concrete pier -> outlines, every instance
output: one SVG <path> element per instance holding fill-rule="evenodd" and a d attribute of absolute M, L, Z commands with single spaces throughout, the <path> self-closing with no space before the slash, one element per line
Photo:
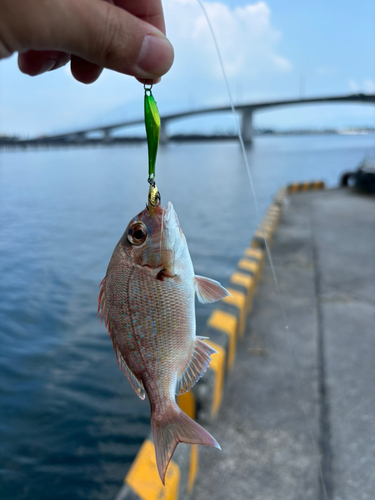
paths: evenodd
<path fill-rule="evenodd" d="M 194 500 L 246 500 L 300 500 L 369 500 L 375 497 L 375 197 L 360 195 L 348 190 L 327 190 L 293 194 L 289 196 L 273 238 L 272 254 L 280 289 L 280 296 L 276 290 L 269 263 L 266 263 L 244 338 L 238 342 L 236 363 L 228 379 L 221 408 L 216 421 L 205 426 L 221 444 L 222 452 L 200 446 L 199 471 L 193 493 Z M 285 320 L 279 304 L 285 309 Z"/>

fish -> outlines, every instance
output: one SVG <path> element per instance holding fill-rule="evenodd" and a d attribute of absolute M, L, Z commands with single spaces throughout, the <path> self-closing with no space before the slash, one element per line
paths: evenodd
<path fill-rule="evenodd" d="M 214 349 L 205 342 L 203 337 L 196 336 L 195 305 L 195 294 L 201 303 L 212 303 L 230 294 L 218 281 L 195 274 L 186 239 L 182 231 L 173 205 L 169 202 L 166 208 L 156 205 L 153 217 L 146 208 L 130 221 L 124 233 L 115 247 L 105 277 L 102 282 L 98 302 L 98 314 L 105 323 L 113 345 L 119 367 L 128 379 L 136 394 L 143 400 L 147 392 L 151 410 L 150 416 L 158 473 L 164 485 L 167 468 L 178 443 L 201 444 L 221 449 L 217 441 L 202 427 L 179 408 L 175 396 L 189 391 L 208 368 Z"/>

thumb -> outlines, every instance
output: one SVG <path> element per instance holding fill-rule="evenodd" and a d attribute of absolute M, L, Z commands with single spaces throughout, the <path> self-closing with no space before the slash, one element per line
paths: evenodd
<path fill-rule="evenodd" d="M 18 20 L 15 24 L 11 39 L 16 46 L 12 49 L 22 52 L 29 49 L 39 50 L 57 50 L 73 54 L 93 64 L 144 79 L 155 79 L 166 73 L 172 65 L 173 59 L 173 47 L 163 33 L 150 24 L 132 15 L 121 8 L 101 0 L 56 0 L 49 2 L 30 2 L 23 0 L 11 3 L 18 5 L 17 14 L 23 6 L 26 11 L 22 17 L 27 26 L 22 25 Z"/>

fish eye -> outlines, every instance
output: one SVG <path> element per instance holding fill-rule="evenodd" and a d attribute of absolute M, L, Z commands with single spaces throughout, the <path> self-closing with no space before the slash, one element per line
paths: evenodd
<path fill-rule="evenodd" d="M 129 242 L 133 245 L 138 246 L 142 244 L 147 238 L 147 229 L 143 222 L 139 221 L 135 221 L 130 227 L 127 234 L 127 238 Z"/>

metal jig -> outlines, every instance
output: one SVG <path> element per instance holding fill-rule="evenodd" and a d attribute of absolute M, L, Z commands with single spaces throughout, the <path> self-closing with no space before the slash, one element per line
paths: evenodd
<path fill-rule="evenodd" d="M 159 141 L 160 129 L 160 117 L 156 103 L 151 91 L 153 84 L 151 79 L 151 84 L 147 85 L 145 80 L 144 85 L 145 94 L 144 101 L 144 115 L 148 148 L 148 170 L 149 172 L 148 181 L 150 185 L 148 195 L 147 207 L 151 218 L 153 217 L 156 206 L 160 203 L 161 196 L 155 183 L 155 167 Z"/>

